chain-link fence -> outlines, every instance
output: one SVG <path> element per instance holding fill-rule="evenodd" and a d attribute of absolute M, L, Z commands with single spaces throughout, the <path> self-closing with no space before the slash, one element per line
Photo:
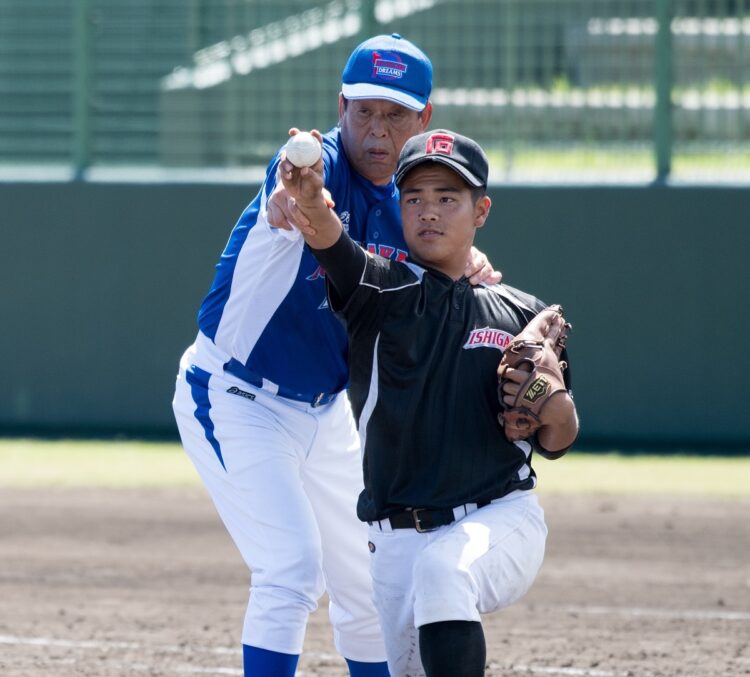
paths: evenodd
<path fill-rule="evenodd" d="M 495 179 L 517 181 L 654 181 L 654 179 L 750 182 L 750 23 L 745 0 L 337 0 L 317 4 L 295 0 L 0 0 L 0 164 L 14 168 L 40 164 L 72 167 L 80 177 L 89 169 L 106 166 L 231 168 L 265 164 L 292 126 L 327 129 L 336 123 L 340 72 L 351 49 L 368 34 L 399 32 L 429 53 L 435 67 L 433 125 L 453 128 L 476 138 L 489 151 Z"/>

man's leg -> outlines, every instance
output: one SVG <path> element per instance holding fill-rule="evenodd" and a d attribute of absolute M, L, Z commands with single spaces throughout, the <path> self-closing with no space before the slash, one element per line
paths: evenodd
<path fill-rule="evenodd" d="M 324 590 L 320 541 L 315 518 L 299 476 L 299 466 L 315 430 L 314 421 L 302 411 L 247 385 L 241 389 L 256 395 L 253 399 L 226 392 L 237 383 L 194 369 L 181 370 L 176 389 L 174 409 L 184 447 L 198 471 L 221 518 L 252 573 L 252 584 L 243 633 L 246 676 L 283 677 L 293 673 L 297 655 L 301 652 L 307 620 Z"/>
<path fill-rule="evenodd" d="M 444 621 L 424 625 L 419 628 L 419 640 L 421 660 L 427 677 L 482 677 L 485 671 L 486 655 L 486 647 L 484 633 L 480 622 L 468 621 Z"/>
<path fill-rule="evenodd" d="M 462 675 L 484 674 L 483 643 L 479 613 L 489 613 L 514 604 L 530 589 L 542 563 L 547 532 L 542 511 L 534 493 L 511 496 L 506 500 L 491 504 L 469 514 L 454 524 L 434 532 L 436 536 L 422 551 L 414 565 L 415 624 L 420 628 L 420 648 L 425 648 L 428 661 L 433 651 L 438 652 L 436 636 L 448 635 L 447 644 L 459 643 L 476 659 L 475 670 L 482 655 L 482 672 L 454 673 Z M 427 676 L 449 674 L 445 672 L 431 672 L 427 669 Z M 422 644 L 422 628 L 427 628 Z M 463 626 L 450 624 L 463 621 Z"/>
<path fill-rule="evenodd" d="M 243 645 L 243 655 L 244 677 L 294 677 L 299 656 L 272 651 L 246 645 Z"/>
<path fill-rule="evenodd" d="M 385 652 L 377 614 L 372 599 L 372 589 L 369 571 L 369 552 L 367 542 L 367 526 L 356 518 L 356 503 L 363 486 L 361 458 L 359 439 L 346 395 L 342 394 L 331 405 L 313 410 L 319 423 L 315 441 L 303 466 L 304 485 L 316 515 L 321 536 L 326 587 L 330 600 L 329 614 L 334 630 L 334 641 L 337 649 L 347 660 L 352 677 L 384 677 L 388 675 L 385 659 Z"/>
<path fill-rule="evenodd" d="M 414 617 L 413 567 L 415 560 L 434 535 L 430 533 L 419 533 L 414 529 L 382 530 L 375 524 L 369 528 L 368 534 L 371 545 L 371 570 L 374 592 L 374 599 L 383 631 L 389 669 L 392 677 L 425 677 L 420 658 L 419 636 Z"/>
<path fill-rule="evenodd" d="M 347 658 L 346 661 L 349 669 L 350 677 L 389 677 L 390 675 L 386 662 L 382 661 L 376 662 L 367 662 L 355 661 Z"/>

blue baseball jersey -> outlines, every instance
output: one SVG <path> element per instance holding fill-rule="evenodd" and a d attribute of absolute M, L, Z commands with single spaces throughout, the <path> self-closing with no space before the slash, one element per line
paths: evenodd
<path fill-rule="evenodd" d="M 275 229 L 268 224 L 266 216 L 267 201 L 277 184 L 277 171 L 280 158 L 278 153 L 269 164 L 261 190 L 243 213 L 232 231 L 218 264 L 212 285 L 198 313 L 199 329 L 233 365 L 279 386 L 287 393 L 303 397 L 310 394 L 341 392 L 348 384 L 348 355 L 346 331 L 327 305 L 324 272 L 306 246 L 300 233 Z M 387 186 L 376 186 L 356 173 L 351 167 L 344 152 L 339 129 L 335 128 L 323 136 L 323 156 L 326 186 L 332 195 L 338 216 L 351 237 L 372 252 L 388 258 L 402 260 L 406 258 L 406 247 L 402 233 L 397 189 L 393 180 Z"/>

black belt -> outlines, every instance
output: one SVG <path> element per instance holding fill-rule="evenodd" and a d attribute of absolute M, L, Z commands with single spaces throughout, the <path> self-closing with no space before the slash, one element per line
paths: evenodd
<path fill-rule="evenodd" d="M 440 527 L 453 523 L 456 519 L 455 508 L 433 509 L 409 508 L 403 511 L 393 514 L 382 520 L 375 520 L 379 523 L 388 521 L 392 529 L 399 529 L 412 528 L 421 533 L 432 531 Z M 488 505 L 491 501 L 483 501 L 475 504 L 466 504 L 458 507 L 460 517 L 460 509 L 464 508 L 464 514 L 467 515 L 474 510 Z M 370 526 L 375 522 L 369 522 Z"/>

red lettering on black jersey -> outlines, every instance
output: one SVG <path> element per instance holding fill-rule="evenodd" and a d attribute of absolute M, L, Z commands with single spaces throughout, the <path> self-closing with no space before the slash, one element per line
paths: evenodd
<path fill-rule="evenodd" d="M 476 329 L 471 332 L 467 340 L 463 346 L 464 349 L 470 349 L 482 347 L 487 347 L 504 350 L 513 339 L 514 336 L 502 330 L 488 327 L 485 327 L 480 329 Z"/>

